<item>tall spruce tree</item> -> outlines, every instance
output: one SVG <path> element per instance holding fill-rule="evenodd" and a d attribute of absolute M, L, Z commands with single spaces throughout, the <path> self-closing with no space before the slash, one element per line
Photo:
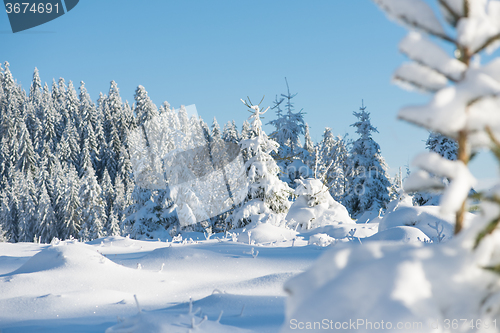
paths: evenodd
<path fill-rule="evenodd" d="M 277 118 L 267 123 L 275 126 L 276 130 L 270 135 L 280 146 L 278 150 L 278 156 L 282 158 L 290 158 L 300 153 L 302 146 L 301 148 L 300 136 L 304 134 L 305 129 L 304 114 L 302 110 L 296 112 L 292 100 L 297 94 L 291 94 L 287 80 L 285 78 L 287 89 L 287 94 L 281 94 L 281 98 L 276 97 L 273 108 L 276 112 Z M 280 109 L 283 106 L 285 110 Z"/>
<path fill-rule="evenodd" d="M 136 90 L 134 97 L 135 101 L 135 110 L 134 110 L 137 120 L 138 125 L 143 125 L 146 121 L 150 120 L 154 117 L 158 116 L 157 108 L 154 104 L 149 97 L 145 88 L 141 85 L 139 85 Z"/>
<path fill-rule="evenodd" d="M 226 142 L 238 143 L 239 142 L 241 138 L 240 137 L 234 120 L 231 122 L 227 122 L 224 127 L 223 132 L 222 139 Z"/>
<path fill-rule="evenodd" d="M 317 167 L 317 177 L 321 178 L 324 184 L 328 189 L 333 198 L 338 202 L 342 202 L 344 196 L 346 191 L 347 182 L 346 175 L 348 171 L 348 152 L 347 145 L 343 137 L 334 136 L 330 128 L 326 127 L 321 141 L 318 145 L 319 151 L 319 159 Z"/>
<path fill-rule="evenodd" d="M 101 187 L 98 183 L 93 167 L 90 165 L 84 172 L 84 174 L 81 180 L 81 186 L 79 192 L 81 206 L 82 226 L 79 232 L 79 237 L 84 240 L 91 240 L 105 236 L 105 227 L 107 219 L 105 208 L 106 207 L 105 200 L 103 200 Z"/>
<path fill-rule="evenodd" d="M 370 113 L 366 111 L 366 107 L 363 104 L 359 112 L 353 112 L 353 115 L 357 117 L 358 121 L 351 125 L 356 128 L 356 132 L 360 137 L 354 142 L 350 153 L 347 189 L 343 202 L 346 207 L 352 216 L 356 217 L 368 210 L 375 211 L 385 208 L 389 200 L 389 192 L 390 184 L 387 174 L 387 166 L 381 154 L 380 146 L 372 139 L 372 133 L 378 133 L 377 129 L 371 125 L 370 118 Z"/>

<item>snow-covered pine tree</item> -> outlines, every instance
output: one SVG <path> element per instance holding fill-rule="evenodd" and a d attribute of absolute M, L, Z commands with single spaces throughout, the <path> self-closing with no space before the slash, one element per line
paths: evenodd
<path fill-rule="evenodd" d="M 222 139 L 222 135 L 219 124 L 218 123 L 216 119 L 214 116 L 211 128 L 211 137 L 213 141 Z"/>
<path fill-rule="evenodd" d="M 68 161 L 72 161 L 70 162 L 77 167 L 79 166 L 79 158 L 81 150 L 80 140 L 80 136 L 73 122 L 70 118 L 67 123 L 66 127 L 62 135 L 62 140 L 66 141 L 68 145 L 69 153 L 67 157 Z"/>
<path fill-rule="evenodd" d="M 37 183 L 37 187 L 45 186 L 53 204 L 55 201 L 56 194 L 55 191 L 55 182 L 54 176 L 56 173 L 58 160 L 56 160 L 56 156 L 51 152 L 48 142 L 45 142 L 41 153 L 39 163 L 38 174 L 36 178 Z"/>
<path fill-rule="evenodd" d="M 58 121 L 56 127 L 56 132 L 58 140 L 61 140 L 62 134 L 65 129 L 70 117 L 67 109 L 66 108 L 66 99 L 67 89 L 64 78 L 60 78 L 58 81 L 58 84 L 56 84 L 55 80 L 53 81 L 52 92 L 52 97 L 57 115 Z"/>
<path fill-rule="evenodd" d="M 232 122 L 228 121 L 224 126 L 222 138 L 226 142 L 238 143 L 241 139 L 239 134 L 234 119 Z"/>
<path fill-rule="evenodd" d="M 190 121 L 185 106 L 182 105 L 178 111 L 179 129 L 186 137 L 190 137 L 191 136 L 190 125 Z"/>
<path fill-rule="evenodd" d="M 246 120 L 245 120 L 242 125 L 241 136 L 240 136 L 242 140 L 248 139 L 252 137 L 253 135 L 251 129 L 250 123 Z"/>
<path fill-rule="evenodd" d="M 134 97 L 135 101 L 135 107 L 134 112 L 136 116 L 137 122 L 139 126 L 143 125 L 146 121 L 150 120 L 154 117 L 158 116 L 157 106 L 152 102 L 147 93 L 146 89 L 141 85 L 139 85 L 136 90 Z"/>
<path fill-rule="evenodd" d="M 35 236 L 39 238 L 42 243 L 50 243 L 53 238 L 58 236 L 57 231 L 56 224 L 57 222 L 55 214 L 46 186 L 42 184 L 38 189 L 38 202 L 35 216 L 37 223 L 35 231 Z"/>
<path fill-rule="evenodd" d="M 284 182 L 278 178 L 279 168 L 270 153 L 278 150 L 278 144 L 272 139 L 270 139 L 262 129 L 261 116 L 266 113 L 269 109 L 262 111 L 258 105 L 253 105 L 250 101 L 246 102 L 242 100 L 252 114 L 249 118 L 252 126 L 251 131 L 256 134 L 254 137 L 240 141 L 240 145 L 242 149 L 251 150 L 251 157 L 245 164 L 249 182 L 249 187 L 247 196 L 244 202 L 233 213 L 229 218 L 233 227 L 241 227 L 253 221 L 264 221 L 268 218 L 270 214 L 286 214 L 290 206 L 289 198 L 293 190 Z"/>
<path fill-rule="evenodd" d="M 105 169 L 103 177 L 99 184 L 101 188 L 101 193 L 104 204 L 106 215 L 107 216 L 109 216 L 110 212 L 111 212 L 115 194 L 114 187 L 107 169 Z"/>
<path fill-rule="evenodd" d="M 120 133 L 120 137 L 122 142 L 127 148 L 128 150 L 128 136 L 131 131 L 135 130 L 137 126 L 136 121 L 135 117 L 134 119 L 133 111 L 129 104 L 127 99 L 123 105 L 123 113 L 121 122 Z"/>
<path fill-rule="evenodd" d="M 121 218 L 123 214 L 123 204 L 119 207 L 115 207 L 115 203 L 117 199 L 117 195 L 121 195 L 123 197 L 118 199 L 119 202 L 124 200 L 125 192 L 124 194 L 123 184 L 120 179 L 120 177 L 116 177 L 115 181 L 119 188 L 119 194 L 115 189 L 110 178 L 109 174 L 106 169 L 100 184 L 102 191 L 102 198 L 105 205 L 105 211 L 107 219 L 103 227 L 103 231 L 106 235 L 111 236 L 115 236 L 120 235 L 120 221 L 119 217 Z"/>
<path fill-rule="evenodd" d="M 39 158 L 34 149 L 29 132 L 24 121 L 19 121 L 17 125 L 18 138 L 19 146 L 17 155 L 18 157 L 17 165 L 17 169 L 22 172 L 26 175 L 28 172 L 32 175 L 37 173 L 37 161 Z"/>
<path fill-rule="evenodd" d="M 9 188 L 1 186 L 0 195 L 0 235 L 1 241 L 10 241 L 10 236 L 8 232 L 11 222 L 10 201 L 9 197 L 7 193 Z"/>
<path fill-rule="evenodd" d="M 81 126 L 82 121 L 80 115 L 80 102 L 72 81 L 69 82 L 65 98 L 66 98 L 65 103 L 65 107 L 68 113 L 68 122 L 66 125 L 66 129 L 70 122 L 75 129 L 78 138 L 80 138 L 82 129 Z"/>
<path fill-rule="evenodd" d="M 131 204 L 132 191 L 134 191 L 135 183 L 132 166 L 128 149 L 122 146 L 119 157 L 118 162 L 118 173 L 115 179 L 115 190 L 118 177 L 122 183 L 124 187 L 124 198 L 123 196 L 124 204 L 123 209 Z M 120 215 L 117 217 L 121 220 Z"/>
<path fill-rule="evenodd" d="M 58 223 L 58 238 L 63 239 L 78 238 L 82 223 L 82 206 L 81 199 L 79 195 L 80 185 L 80 180 L 76 169 L 74 165 L 67 165 L 66 163 L 62 166 L 58 163 L 55 171 L 57 196 L 56 199 L 56 215 Z"/>
<path fill-rule="evenodd" d="M 436 152 L 443 157 L 449 160 L 457 160 L 458 145 L 456 140 L 450 138 L 442 134 L 434 132 L 430 132 L 429 136 L 426 142 L 426 148 L 430 151 Z"/>
<path fill-rule="evenodd" d="M 82 226 L 79 235 L 80 239 L 85 240 L 90 240 L 102 237 L 106 235 L 105 225 L 107 221 L 106 211 L 105 210 L 106 204 L 102 196 L 102 190 L 97 180 L 93 167 L 91 165 L 84 171 L 79 192 L 79 196 L 81 205 L 81 220 Z"/>
<path fill-rule="evenodd" d="M 402 192 L 403 190 L 403 179 L 401 167 L 400 167 L 398 172 L 391 180 L 391 186 L 389 194 L 391 201 L 397 199 Z"/>
<path fill-rule="evenodd" d="M 458 146 L 456 141 L 442 134 L 434 132 L 430 132 L 428 138 L 426 142 L 426 147 L 429 151 L 434 152 L 449 160 L 456 160 L 457 156 Z M 439 203 L 441 196 L 440 192 L 419 191 L 413 195 L 413 200 L 414 204 L 421 205 L 439 205 Z M 447 186 L 449 184 L 449 180 L 444 177 L 440 179 L 442 180 L 443 186 Z"/>
<path fill-rule="evenodd" d="M 25 105 L 28 109 L 26 123 L 27 128 L 31 136 L 32 142 L 36 148 L 36 146 L 40 138 L 41 124 L 39 116 L 40 116 L 40 109 L 42 101 L 42 87 L 41 82 L 37 68 L 35 68 L 33 75 L 32 83 L 30 87 L 30 91 L 28 101 L 30 103 L 25 103 Z"/>
<path fill-rule="evenodd" d="M 123 230 L 124 225 L 123 224 L 126 217 L 125 215 L 125 211 L 127 207 L 131 202 L 131 195 L 126 194 L 126 190 L 121 176 L 117 176 L 115 180 L 114 189 L 114 198 L 112 206 L 112 211 L 115 217 L 117 218 L 120 230 Z M 109 221 L 109 215 L 108 218 Z"/>
<path fill-rule="evenodd" d="M 99 155 L 99 151 L 98 141 L 96 133 L 94 129 L 96 125 L 94 115 L 96 113 L 95 106 L 90 97 L 85 86 L 85 82 L 81 81 L 80 86 L 80 92 L 79 96 L 80 104 L 80 110 L 79 110 L 82 127 L 80 141 L 81 147 L 80 151 L 83 151 L 84 145 L 87 140 L 89 146 L 88 148 L 90 152 L 91 162 L 95 170 L 99 167 L 98 159 Z"/>
<path fill-rule="evenodd" d="M 2 144 L 7 145 L 6 148 L 2 147 L 4 167 L 4 171 L 7 172 L 11 167 L 13 170 L 17 167 L 19 160 L 18 153 L 20 144 L 19 141 L 19 134 L 20 124 L 24 122 L 22 111 L 23 107 L 23 95 L 19 87 L 15 82 L 9 68 L 9 62 L 4 62 L 5 67 L 2 85 L 3 95 L 0 113 L 1 120 L 0 135 L 2 139 Z"/>
<path fill-rule="evenodd" d="M 387 174 L 387 166 L 381 154 L 380 147 L 372 138 L 372 132 L 378 133 L 376 128 L 371 125 L 370 118 L 370 113 L 366 111 L 366 107 L 363 104 L 359 112 L 353 112 L 354 116 L 358 117 L 358 121 L 351 125 L 356 128 L 356 132 L 360 137 L 354 142 L 350 153 L 349 166 L 349 171 L 347 177 L 347 190 L 344 198 L 343 203 L 354 218 L 366 211 L 378 211 L 385 208 L 390 199 L 389 194 L 390 183 Z"/>
<path fill-rule="evenodd" d="M 282 158 L 290 158 L 300 153 L 302 148 L 300 141 L 300 135 L 303 135 L 305 130 L 304 113 L 302 110 L 295 112 L 294 105 L 292 100 L 297 94 L 291 94 L 288 83 L 285 77 L 287 88 L 287 94 L 281 94 L 281 98 L 276 97 L 275 104 L 272 108 L 276 110 L 277 119 L 273 120 L 268 123 L 274 126 L 276 130 L 270 135 L 280 146 L 278 150 L 278 155 Z M 281 110 L 281 105 L 286 102 L 284 106 L 285 110 Z"/>
<path fill-rule="evenodd" d="M 33 178 L 29 170 L 26 174 L 19 171 L 14 171 L 14 177 L 12 180 L 12 188 L 17 188 L 17 199 L 16 206 L 18 221 L 17 220 L 18 234 L 17 242 L 32 242 L 34 238 L 37 221 L 36 220 L 36 207 L 37 209 L 35 189 Z"/>
<path fill-rule="evenodd" d="M 304 144 L 300 156 L 303 162 L 311 169 L 313 169 L 314 165 L 314 157 L 315 149 L 314 144 L 310 135 L 310 132 L 308 124 L 306 122 L 305 126 L 304 137 Z"/>
<path fill-rule="evenodd" d="M 180 130 L 180 126 L 179 119 L 175 110 L 171 109 L 170 104 L 166 101 L 165 100 L 161 107 L 160 113 L 166 117 L 166 121 L 168 128 L 175 130 Z"/>
<path fill-rule="evenodd" d="M 43 89 L 42 98 L 42 103 L 40 108 L 42 128 L 41 139 L 39 146 L 37 147 L 39 151 L 43 148 L 43 144 L 44 142 L 48 144 L 52 153 L 55 153 L 57 142 L 58 144 L 57 131 L 57 124 L 58 118 L 54 104 L 47 84 L 45 84 Z"/>
<path fill-rule="evenodd" d="M 115 210 L 112 205 L 112 207 L 111 211 L 107 218 L 105 232 L 107 236 L 119 236 L 121 233 L 120 226 L 120 222 L 118 218 Z"/>
<path fill-rule="evenodd" d="M 16 183 L 14 181 L 14 174 L 15 172 L 10 168 L 8 177 L 4 177 L 1 184 L 1 188 L 5 191 L 5 195 L 7 196 L 6 202 L 8 205 L 8 209 L 3 210 L 2 214 L 3 220 L 7 237 L 11 242 L 18 242 L 19 238 L 19 226 L 18 228 L 19 220 L 18 212 L 19 202 L 19 188 L 15 187 Z M 9 185 L 8 179 L 12 181 L 12 187 L 10 183 Z"/>
<path fill-rule="evenodd" d="M 344 138 L 339 136 L 335 137 L 332 132 L 331 128 L 327 127 L 326 126 L 322 139 L 318 144 L 319 152 L 319 158 L 316 175 L 324 184 L 328 188 L 331 195 L 336 201 L 341 202 L 346 192 L 348 165 L 348 148 Z"/>

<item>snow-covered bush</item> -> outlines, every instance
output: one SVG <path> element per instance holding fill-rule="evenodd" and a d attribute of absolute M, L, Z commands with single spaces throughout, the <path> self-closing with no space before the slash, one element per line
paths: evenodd
<path fill-rule="evenodd" d="M 311 179 L 297 180 L 298 185 L 294 192 L 298 197 L 290 208 L 286 217 L 287 225 L 291 228 L 299 230 L 307 230 L 335 223 L 353 223 L 346 208 L 341 204 L 335 201 L 330 194 L 327 187 L 318 179 L 309 178 Z"/>
<path fill-rule="evenodd" d="M 263 221 L 267 219 L 270 214 L 283 214 L 287 212 L 290 206 L 289 197 L 293 190 L 284 182 L 278 178 L 279 168 L 270 153 L 277 150 L 279 146 L 274 140 L 270 139 L 262 129 L 261 116 L 267 112 L 269 108 L 263 111 L 260 109 L 259 105 L 253 105 L 242 100 L 252 114 L 249 118 L 251 122 L 253 136 L 240 142 L 241 148 L 248 151 L 249 160 L 245 164 L 245 169 L 247 172 L 249 184 L 248 191 L 245 202 L 240 205 L 229 218 L 229 221 L 233 227 L 241 227 L 253 221 Z"/>

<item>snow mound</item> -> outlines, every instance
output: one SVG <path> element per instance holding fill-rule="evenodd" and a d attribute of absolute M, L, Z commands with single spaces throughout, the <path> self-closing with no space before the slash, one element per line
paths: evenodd
<path fill-rule="evenodd" d="M 238 237 L 238 242 L 241 242 L 249 244 L 263 244 L 276 242 L 280 242 L 294 239 L 298 233 L 296 231 L 281 227 L 278 227 L 269 223 L 254 222 L 248 225 L 244 230 Z"/>
<path fill-rule="evenodd" d="M 403 206 L 388 214 L 383 217 L 379 224 L 379 232 L 395 227 L 402 226 L 410 226 L 419 229 L 430 239 L 438 239 L 438 234 L 445 237 L 442 239 L 448 239 L 452 237 L 454 233 L 454 220 L 455 218 L 453 214 L 444 215 L 440 214 L 440 207 L 436 206 L 414 206 L 416 207 Z M 468 213 L 468 218 L 473 217 L 473 214 Z"/>
<path fill-rule="evenodd" d="M 430 241 L 429 237 L 425 234 L 419 229 L 414 227 L 404 226 L 397 226 L 379 232 L 369 237 L 363 239 L 363 242 L 370 241 L 396 241 L 408 243 L 409 242 L 423 242 Z"/>
<path fill-rule="evenodd" d="M 482 249 L 475 253 L 471 253 L 469 248 L 459 241 L 460 236 L 448 242 L 432 246 L 420 244 L 400 244 L 389 242 L 370 242 L 359 245 L 348 243 L 335 246 L 313 264 L 309 270 L 291 279 L 284 285 L 289 295 L 286 306 L 286 319 L 281 332 L 291 332 L 296 330 L 299 322 L 306 328 L 308 323 L 321 322 L 327 317 L 328 324 L 345 323 L 357 332 L 394 331 L 399 323 L 404 323 L 398 330 L 406 332 L 429 332 L 434 331 L 432 324 L 439 323 L 439 329 L 447 318 L 463 318 L 467 316 L 479 319 L 488 324 L 492 332 L 498 332 L 498 328 L 494 327 L 492 321 L 500 314 L 498 305 L 492 306 L 494 299 L 499 300 L 498 276 L 482 268 L 480 263 L 489 259 L 494 248 L 493 243 L 484 245 Z M 485 299 L 489 306 L 484 305 Z"/>
<path fill-rule="evenodd" d="M 336 239 L 331 237 L 326 234 L 319 233 L 311 236 L 310 236 L 308 244 L 311 245 L 315 245 L 323 247 L 331 245 L 332 243 L 335 244 L 336 240 Z"/>
<path fill-rule="evenodd" d="M 289 226 L 293 228 L 299 228 L 305 230 L 341 222 L 344 223 L 352 223 L 353 221 L 350 217 L 348 211 L 344 206 L 333 199 L 328 190 L 319 179 L 301 179 L 296 181 L 299 184 L 295 190 L 295 194 L 299 196 L 290 208 L 286 217 Z"/>
<path fill-rule="evenodd" d="M 105 257 L 85 244 L 71 241 L 66 242 L 62 242 L 58 245 L 52 245 L 36 254 L 25 263 L 18 269 L 10 274 L 19 274 L 32 273 L 51 270 L 61 268 L 79 268 L 84 269 L 102 265 L 104 263 L 115 265 L 115 264 Z"/>

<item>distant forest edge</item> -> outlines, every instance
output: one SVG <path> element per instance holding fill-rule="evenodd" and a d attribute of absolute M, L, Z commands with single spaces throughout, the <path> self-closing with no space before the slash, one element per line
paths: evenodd
<path fill-rule="evenodd" d="M 257 136 L 254 125 L 245 120 L 239 132 L 234 121 L 226 122 L 222 132 L 215 118 L 210 126 L 197 116 L 189 118 L 184 106 L 177 111 L 165 102 L 158 108 L 150 99 L 144 87 L 138 86 L 135 92 L 133 105 L 122 101 L 116 82 L 112 81 L 107 96 L 101 93 L 96 102 L 91 99 L 82 81 L 77 92 L 72 82 L 61 78 L 50 86 L 42 84 L 37 68 L 28 93 L 17 85 L 6 61 L 0 69 L 0 238 L 5 241 L 18 242 L 50 242 L 53 238 L 90 240 L 108 235 L 130 235 L 137 238 L 149 238 L 161 231 L 174 235 L 182 228 L 214 232 L 230 229 L 234 224 L 229 224 L 232 212 L 228 211 L 206 220 L 187 226 L 180 225 L 176 214 L 176 206 L 169 198 L 169 191 L 142 188 L 135 184 L 133 162 L 134 131 L 156 117 L 162 117 L 164 125 L 188 138 L 169 149 L 182 149 L 193 144 L 193 131 L 201 129 L 207 143 L 228 142 L 239 143 Z M 313 143 L 302 110 L 296 112 L 292 102 L 293 96 L 289 91 L 277 97 L 269 113 L 275 112 L 275 119 L 269 122 L 276 130 L 268 136 L 280 145 L 271 155 L 279 167 L 278 178 L 292 188 L 296 188 L 296 178 L 317 178 L 323 182 L 334 199 L 343 204 L 354 219 L 366 211 L 380 211 L 400 191 L 401 173 L 392 180 L 387 174 L 387 167 L 378 146 L 370 134 L 377 131 L 370 123 L 369 114 L 364 106 L 354 114 L 358 119 L 353 125 L 360 137 L 354 141 L 333 134 L 327 126 L 319 143 Z M 247 149 L 242 152 L 247 163 L 252 157 L 252 151 Z M 288 200 L 294 200 L 291 191 Z M 263 193 L 262 200 L 267 200 Z"/>

